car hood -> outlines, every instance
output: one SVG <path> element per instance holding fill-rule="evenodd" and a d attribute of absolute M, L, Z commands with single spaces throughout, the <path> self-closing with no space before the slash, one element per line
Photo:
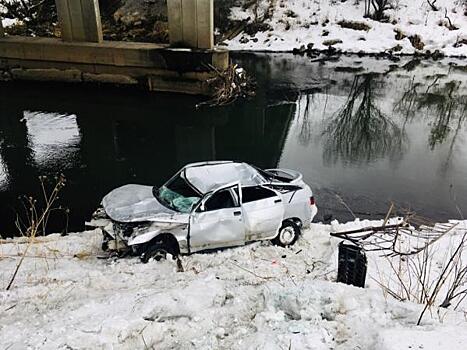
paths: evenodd
<path fill-rule="evenodd" d="M 178 213 L 164 206 L 154 197 L 151 186 L 129 184 L 113 190 L 103 198 L 102 204 L 106 213 L 112 220 L 120 222 L 129 222 L 150 221 L 170 223 L 183 223 L 188 222 L 188 214 L 184 214 Z"/>

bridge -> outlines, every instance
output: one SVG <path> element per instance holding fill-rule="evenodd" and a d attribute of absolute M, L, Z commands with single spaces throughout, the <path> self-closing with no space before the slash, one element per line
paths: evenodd
<path fill-rule="evenodd" d="M 98 0 L 55 0 L 61 32 L 61 38 L 6 36 L 0 22 L 0 70 L 8 72 L 12 79 L 71 82 L 92 82 L 142 86 L 152 91 L 161 91 L 209 95 L 213 93 L 213 89 L 207 81 L 215 76 L 212 66 L 221 71 L 227 69 L 229 62 L 228 51 L 214 47 L 214 15 L 213 0 L 167 0 L 170 44 L 166 45 L 161 44 L 113 41 L 104 41 Z"/>

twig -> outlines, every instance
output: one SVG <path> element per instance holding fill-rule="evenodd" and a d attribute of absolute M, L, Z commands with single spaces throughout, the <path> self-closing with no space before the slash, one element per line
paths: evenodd
<path fill-rule="evenodd" d="M 448 29 L 451 30 L 457 30 L 458 28 L 452 24 L 451 20 L 447 15 L 447 8 L 445 8 L 445 17 L 448 21 L 449 22 L 449 26 Z"/>
<path fill-rule="evenodd" d="M 350 208 L 341 197 L 337 194 L 334 195 L 338 198 L 338 199 L 346 208 L 354 218 L 354 219 L 358 219 L 357 218 L 353 212 Z"/>
<path fill-rule="evenodd" d="M 274 277 L 262 276 L 259 275 L 254 272 L 247 269 L 239 265 L 232 262 L 230 263 L 237 267 L 253 275 L 258 278 L 266 280 L 270 280 L 274 279 Z"/>
<path fill-rule="evenodd" d="M 431 0 L 427 0 L 428 3 L 433 11 L 437 11 L 439 10 L 435 5 L 435 4 L 437 0 L 435 0 L 431 2 L 429 1 Z"/>

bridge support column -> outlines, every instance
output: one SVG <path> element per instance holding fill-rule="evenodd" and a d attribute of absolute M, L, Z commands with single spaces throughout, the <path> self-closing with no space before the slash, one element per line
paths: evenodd
<path fill-rule="evenodd" d="M 214 9 L 213 0 L 167 0 L 168 9 L 170 44 L 174 46 L 204 49 L 212 49 L 214 46 Z"/>
<path fill-rule="evenodd" d="M 62 34 L 62 40 L 70 42 L 95 42 L 99 43 L 103 41 L 102 27 L 101 22 L 98 0 L 55 0 Z"/>

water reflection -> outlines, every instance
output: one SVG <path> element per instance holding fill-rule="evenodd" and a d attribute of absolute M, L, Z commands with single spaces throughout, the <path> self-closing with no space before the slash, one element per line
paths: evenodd
<path fill-rule="evenodd" d="M 331 120 L 325 130 L 325 149 L 323 155 L 326 163 L 335 163 L 340 159 L 348 163 L 370 162 L 380 158 L 400 156 L 403 150 L 407 137 L 404 131 L 397 125 L 397 121 L 383 113 L 376 98 L 375 79 L 373 74 L 354 77 L 348 97 L 345 103 Z"/>
<path fill-rule="evenodd" d="M 24 111 L 22 120 L 26 125 L 28 135 L 29 145 L 32 151 L 35 163 L 39 166 L 52 168 L 59 164 L 70 166 L 75 166 L 79 161 L 79 157 L 80 135 L 76 119 L 76 115 Z"/>
<path fill-rule="evenodd" d="M 420 105 L 432 112 L 435 117 L 432 126 L 429 138 L 429 145 L 432 150 L 438 145 L 440 145 L 446 141 L 452 130 L 451 125 L 457 120 L 458 128 L 462 125 L 467 107 L 467 100 L 466 96 L 459 96 L 458 93 L 461 82 L 451 81 L 441 86 L 437 86 L 423 95 L 420 100 Z"/>
<path fill-rule="evenodd" d="M 3 190 L 8 183 L 8 172 L 6 167 L 4 163 L 2 158 L 0 156 L 0 190 Z M 2 147 L 0 143 L 0 148 Z"/>
<path fill-rule="evenodd" d="M 428 87 L 424 86 L 420 83 L 415 83 L 415 77 L 413 77 L 405 90 L 403 95 L 394 107 L 394 111 L 400 113 L 405 116 L 406 121 L 412 120 L 416 114 L 427 115 L 431 117 L 429 123 L 431 127 L 430 133 L 428 139 L 428 144 L 431 150 L 432 150 L 446 142 L 453 130 L 455 131 L 452 140 L 454 144 L 459 131 L 467 115 L 467 96 L 462 94 L 462 82 L 454 80 L 441 83 L 439 81 L 440 77 L 437 76 L 429 80 Z"/>
<path fill-rule="evenodd" d="M 128 183 L 138 183 L 159 185 L 186 163 L 205 160 L 228 159 L 240 159 L 265 167 L 274 167 L 278 164 L 295 106 L 291 104 L 267 105 L 265 93 L 261 95 L 254 101 L 224 109 L 213 109 L 195 110 L 196 99 L 190 97 L 166 95 L 152 95 L 134 91 L 122 90 L 102 91 L 97 88 L 82 89 L 71 86 L 66 86 L 55 92 L 54 98 L 47 97 L 42 91 L 32 88 L 26 89 L 20 84 L 2 88 L 9 90 L 9 96 L 0 94 L 1 111 L 0 159 L 5 159 L 5 167 L 9 176 L 4 189 L 0 193 L 0 215 L 5 219 L 0 222 L 0 232 L 12 232 L 18 195 L 25 194 L 39 196 L 37 176 L 64 172 L 68 179 L 68 185 L 63 192 L 61 203 L 71 208 L 70 229 L 83 229 L 85 220 L 98 205 L 103 195 L 115 187 Z M 58 228 L 61 218 L 54 222 Z M 43 112 L 30 112 L 36 109 Z"/>

